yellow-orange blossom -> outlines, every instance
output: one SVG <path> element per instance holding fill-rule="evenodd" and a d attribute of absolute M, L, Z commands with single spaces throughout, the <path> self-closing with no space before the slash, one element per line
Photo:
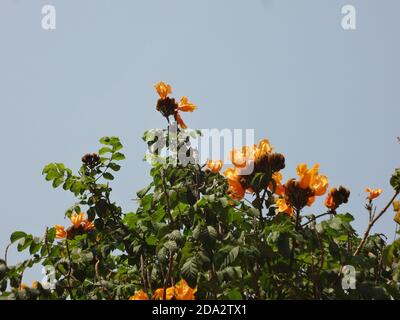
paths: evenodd
<path fill-rule="evenodd" d="M 364 190 L 369 194 L 367 198 L 372 201 L 374 199 L 380 196 L 383 191 L 383 190 L 379 188 L 377 189 L 372 189 L 368 187 Z"/>
<path fill-rule="evenodd" d="M 307 164 L 302 163 L 297 166 L 297 174 L 299 178 L 299 182 L 300 188 L 305 189 L 310 189 L 313 195 L 308 198 L 307 205 L 310 206 L 314 203 L 317 196 L 321 196 L 325 194 L 327 190 L 329 183 L 327 176 L 319 174 L 319 164 L 315 164 L 312 168 L 308 168 Z M 279 212 L 285 213 L 291 216 L 293 215 L 294 211 L 292 207 L 284 197 L 276 199 L 277 208 Z M 285 188 L 281 184 L 281 178 L 283 177 L 276 175 L 278 176 L 273 177 L 277 185 L 276 191 L 275 193 L 279 195 L 284 196 L 285 192 Z"/>
<path fill-rule="evenodd" d="M 197 292 L 197 288 L 191 288 L 183 278 L 174 286 L 166 289 L 166 300 L 170 300 L 174 299 L 179 300 L 195 300 L 195 293 Z M 129 300 L 149 300 L 148 295 L 142 290 L 138 290 L 134 295 L 129 298 Z M 164 300 L 164 288 L 159 288 L 154 291 L 152 298 L 155 300 Z"/>
<path fill-rule="evenodd" d="M 89 230 L 94 229 L 94 223 L 88 220 L 86 217 L 85 213 L 82 212 L 78 214 L 76 213 L 72 213 L 71 217 L 70 215 L 70 220 L 74 229 L 78 229 L 78 228 L 82 227 L 84 231 L 88 231 Z M 64 226 L 60 225 L 56 224 L 58 225 L 55 225 L 56 234 L 56 238 L 61 239 L 66 238 L 69 232 L 65 230 Z"/>
<path fill-rule="evenodd" d="M 222 168 L 223 164 L 222 160 L 215 160 L 217 161 L 208 160 L 207 163 L 207 167 L 214 173 L 218 173 Z"/>
<path fill-rule="evenodd" d="M 183 96 L 175 107 L 174 115 L 175 119 L 182 129 L 186 129 L 187 127 L 180 115 L 178 111 L 187 112 L 193 112 L 198 107 L 192 103 L 190 103 L 187 97 Z M 168 96 L 168 95 L 172 93 L 172 87 L 164 82 L 160 81 L 154 86 L 158 94 L 162 100 L 165 100 Z"/>

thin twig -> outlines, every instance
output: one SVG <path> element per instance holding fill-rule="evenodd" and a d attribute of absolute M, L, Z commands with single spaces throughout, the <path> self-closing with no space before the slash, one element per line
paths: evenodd
<path fill-rule="evenodd" d="M 166 185 L 165 174 L 163 170 L 162 172 L 162 183 L 163 191 L 165 195 L 166 199 L 166 203 L 167 211 L 169 217 L 171 221 L 171 224 L 174 225 L 174 222 L 173 217 L 171 211 L 170 201 L 168 192 L 167 191 Z"/>
<path fill-rule="evenodd" d="M 302 228 L 315 221 L 319 218 L 323 217 L 324 216 L 332 214 L 333 213 L 329 211 L 329 212 L 324 213 L 313 217 L 307 222 L 300 226 L 302 227 Z"/>
<path fill-rule="evenodd" d="M 7 264 L 7 259 L 9 247 L 13 244 L 11 243 L 9 244 L 8 244 L 5 250 L 5 259 L 4 259 L 6 266 Z"/>
<path fill-rule="evenodd" d="M 145 273 L 144 260 L 143 254 L 141 254 L 140 257 L 141 273 L 143 284 L 144 291 L 147 292 L 147 282 Z"/>
<path fill-rule="evenodd" d="M 72 288 L 70 280 L 71 278 L 72 269 L 71 264 L 71 258 L 68 241 L 70 240 L 66 239 L 66 247 L 69 263 L 68 262 L 68 267 L 69 267 L 67 275 L 68 287 L 67 289 L 70 295 L 71 299 L 74 299 L 73 294 L 71 288 Z"/>
<path fill-rule="evenodd" d="M 166 300 L 166 294 L 168 281 L 170 280 L 172 270 L 173 260 L 173 256 L 172 252 L 170 252 L 169 263 L 167 272 L 166 276 L 164 280 L 163 289 L 163 300 Z"/>
<path fill-rule="evenodd" d="M 373 226 L 388 209 L 396 198 L 399 195 L 400 191 L 396 191 L 395 193 L 388 203 L 377 216 L 373 215 L 372 219 L 369 222 L 367 228 L 364 233 L 364 235 L 354 254 L 354 256 L 358 256 L 366 242 L 367 239 Z"/>

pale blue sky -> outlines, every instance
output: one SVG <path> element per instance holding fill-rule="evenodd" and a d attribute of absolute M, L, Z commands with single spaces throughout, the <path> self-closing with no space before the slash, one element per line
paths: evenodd
<path fill-rule="evenodd" d="M 141 162 L 145 149 L 140 137 L 146 129 L 164 126 L 164 121 L 154 108 L 156 97 L 152 85 L 161 79 L 171 83 L 177 96 L 188 95 L 200 108 L 193 114 L 183 115 L 187 124 L 194 128 L 255 128 L 258 140 L 266 136 L 287 159 L 286 177 L 294 176 L 296 163 L 320 163 L 322 172 L 329 176 L 333 185 L 343 184 L 351 189 L 351 203 L 342 209 L 352 212 L 356 219 L 355 227 L 361 232 L 368 221 L 364 211 L 365 185 L 383 187 L 384 195 L 376 202 L 380 205 L 392 195 L 388 180 L 395 167 L 400 167 L 400 147 L 395 138 L 399 135 L 400 103 L 399 77 L 400 71 L 399 18 L 400 2 L 396 0 L 245 0 L 159 1 L 51 0 L 0 0 L 0 134 L 2 138 L 0 165 L 2 177 L 0 187 L 1 212 L 0 227 L 0 251 L 2 256 L 10 233 L 16 229 L 39 235 L 43 233 L 46 225 L 65 223 L 63 213 L 73 202 L 73 196 L 61 190 L 53 190 L 40 174 L 43 166 L 51 161 L 64 162 L 68 167 L 79 168 L 81 156 L 86 152 L 97 150 L 99 137 L 106 135 L 117 135 L 122 139 L 127 159 L 113 186 L 115 198 L 127 212 L 134 209 L 133 196 L 148 180 L 149 164 Z M 340 26 L 341 6 L 351 4 L 357 8 L 357 31 L 344 31 Z M 57 29 L 52 31 L 41 30 L 41 9 L 44 4 L 53 4 L 57 11 Z M 375 229 L 393 238 L 394 230 L 393 213 L 389 211 Z M 10 260 L 14 262 L 18 259 L 12 250 Z"/>

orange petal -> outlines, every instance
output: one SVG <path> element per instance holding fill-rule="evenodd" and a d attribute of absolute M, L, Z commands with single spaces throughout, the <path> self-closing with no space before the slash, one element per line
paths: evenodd
<path fill-rule="evenodd" d="M 192 103 L 189 102 L 188 98 L 184 96 L 184 97 L 181 98 L 179 104 L 178 103 L 178 108 L 180 111 L 187 112 L 192 112 L 197 109 L 197 106 Z"/>
<path fill-rule="evenodd" d="M 82 212 L 78 214 L 74 213 L 73 212 L 70 218 L 70 219 L 74 227 L 75 228 L 79 228 L 84 220 L 85 218 L 85 214 Z"/>
<path fill-rule="evenodd" d="M 223 165 L 223 164 L 222 160 L 212 161 L 213 160 L 208 160 L 207 163 L 208 168 L 214 173 L 218 173 L 221 169 Z"/>
<path fill-rule="evenodd" d="M 67 237 L 67 233 L 64 228 L 63 226 L 59 225 L 55 225 L 56 234 L 56 238 L 61 239 L 65 238 Z"/>
<path fill-rule="evenodd" d="M 307 202 L 307 206 L 313 206 L 311 205 L 315 202 L 316 196 L 312 196 L 311 198 L 310 196 Z"/>
<path fill-rule="evenodd" d="M 129 300 L 149 300 L 149 298 L 147 294 L 148 293 L 146 293 L 142 290 L 138 291 L 133 295 L 134 296 L 129 297 Z"/>
<path fill-rule="evenodd" d="M 154 86 L 161 99 L 165 99 L 168 95 L 172 93 L 172 89 L 170 85 L 165 83 L 161 81 Z"/>

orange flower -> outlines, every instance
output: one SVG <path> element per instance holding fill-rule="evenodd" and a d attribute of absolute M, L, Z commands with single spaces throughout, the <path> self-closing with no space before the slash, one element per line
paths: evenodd
<path fill-rule="evenodd" d="M 309 170 L 306 164 L 299 164 L 297 167 L 297 173 L 300 179 L 300 187 L 304 189 L 309 188 L 311 188 L 311 186 L 314 182 L 318 174 L 319 164 L 316 164 L 310 169 Z"/>
<path fill-rule="evenodd" d="M 61 239 L 63 239 L 67 237 L 67 233 L 64 228 L 63 226 L 56 224 L 58 225 L 55 225 L 56 234 L 56 238 Z"/>
<path fill-rule="evenodd" d="M 32 284 L 32 289 L 36 289 L 37 290 L 41 288 L 42 287 L 41 283 L 37 281 L 33 281 Z"/>
<path fill-rule="evenodd" d="M 82 212 L 78 214 L 77 213 L 73 213 L 70 218 L 70 220 L 75 228 L 79 228 L 84 221 L 85 219 L 85 214 Z"/>
<path fill-rule="evenodd" d="M 257 160 L 261 159 L 264 156 L 268 154 L 272 151 L 272 148 L 268 139 L 263 139 L 257 144 L 259 145 L 254 145 L 253 149 L 254 155 L 253 159 Z"/>
<path fill-rule="evenodd" d="M 169 98 L 168 95 L 172 93 L 172 87 L 168 84 L 161 81 L 154 86 L 156 90 L 160 97 L 160 100 L 158 101 L 157 108 L 164 116 L 168 118 L 169 116 L 173 115 L 175 119 L 178 124 L 182 129 L 186 129 L 187 127 L 180 115 L 178 111 L 187 112 L 192 112 L 198 107 L 190 102 L 186 96 L 183 96 L 178 104 L 176 103 L 174 98 Z"/>
<path fill-rule="evenodd" d="M 268 139 L 263 139 L 259 142 L 258 147 L 258 149 L 265 153 L 270 153 L 272 150 L 272 148 Z"/>
<path fill-rule="evenodd" d="M 90 221 L 86 219 L 83 222 L 83 227 L 85 231 L 91 230 L 95 228 L 95 226 L 93 221 Z"/>
<path fill-rule="evenodd" d="M 350 191 L 346 188 L 342 186 L 338 187 L 340 188 L 331 188 L 330 192 L 329 192 L 327 197 L 325 200 L 325 206 L 329 209 L 333 211 L 334 211 L 341 205 L 347 203 L 350 195 Z"/>
<path fill-rule="evenodd" d="M 181 279 L 175 286 L 175 296 L 177 300 L 195 300 L 195 293 L 197 292 L 197 288 L 193 289 L 190 287 L 184 279 Z"/>
<path fill-rule="evenodd" d="M 247 146 L 243 146 L 241 150 L 236 149 L 232 149 L 230 153 L 230 159 L 233 165 L 237 168 L 246 168 L 247 165 L 250 160 L 254 160 L 254 149 L 251 148 Z"/>
<path fill-rule="evenodd" d="M 78 214 L 74 212 L 70 217 L 70 220 L 72 224 L 72 227 L 71 227 L 66 230 L 65 230 L 63 226 L 59 225 L 55 225 L 56 233 L 56 238 L 61 239 L 67 238 L 69 235 L 74 234 L 73 229 L 77 229 L 82 228 L 81 231 L 83 228 L 83 231 L 88 231 L 94 229 L 95 227 L 93 222 L 88 220 L 86 217 L 85 213 L 82 212 Z"/>
<path fill-rule="evenodd" d="M 207 163 L 208 168 L 214 173 L 218 173 L 221 169 L 223 165 L 223 164 L 222 160 L 212 161 L 213 160 L 208 160 Z"/>
<path fill-rule="evenodd" d="M 197 106 L 192 103 L 190 103 L 187 97 L 183 96 L 180 100 L 174 115 L 175 119 L 179 125 L 182 129 L 186 129 L 187 127 L 187 125 L 185 124 L 178 111 L 187 112 L 192 112 L 197 109 Z"/>
<path fill-rule="evenodd" d="M 29 289 L 29 286 L 27 284 L 23 283 L 21 283 L 19 287 L 19 290 L 24 290 Z"/>
<path fill-rule="evenodd" d="M 158 300 L 163 300 L 164 296 L 164 289 L 162 288 L 156 289 L 153 295 L 153 299 Z M 170 300 L 173 298 L 174 298 L 175 293 L 175 289 L 174 287 L 170 287 L 166 289 L 166 300 Z"/>
<path fill-rule="evenodd" d="M 336 205 L 333 198 L 333 194 L 332 194 L 335 189 L 333 188 L 332 188 L 327 197 L 325 200 L 325 206 L 329 209 L 334 210 L 336 209 Z"/>
<path fill-rule="evenodd" d="M 183 96 L 180 100 L 180 101 L 178 105 L 178 110 L 184 112 L 192 112 L 197 109 L 197 106 L 192 103 L 191 104 L 186 96 Z"/>
<path fill-rule="evenodd" d="M 135 293 L 133 296 L 129 297 L 129 300 L 149 300 L 148 294 L 143 291 L 144 290 L 140 290 L 136 292 Z"/>
<path fill-rule="evenodd" d="M 319 176 L 316 176 L 311 186 L 311 189 L 313 189 L 316 196 L 321 196 L 325 194 L 327 190 L 329 183 L 328 179 L 326 176 L 322 175 L 317 175 Z"/>
<path fill-rule="evenodd" d="M 379 188 L 377 189 L 372 189 L 367 187 L 365 190 L 369 194 L 367 198 L 371 201 L 376 198 L 380 196 L 380 195 L 383 191 L 383 190 Z"/>
<path fill-rule="evenodd" d="M 297 167 L 297 173 L 300 179 L 299 183 L 301 188 L 304 189 L 310 188 L 313 192 L 313 196 L 310 197 L 307 202 L 307 205 L 310 206 L 315 202 L 317 196 L 321 196 L 325 194 L 328 188 L 329 182 L 327 177 L 323 175 L 319 175 L 319 164 L 315 164 L 312 168 L 309 169 L 306 164 L 299 164 Z"/>
<path fill-rule="evenodd" d="M 276 204 L 279 212 L 285 213 L 290 216 L 293 216 L 294 212 L 293 208 L 289 205 L 287 203 L 285 199 L 284 198 L 280 198 L 276 200 Z"/>
<path fill-rule="evenodd" d="M 309 197 L 307 202 L 307 206 L 310 206 L 310 208 L 315 201 L 316 199 L 316 196 L 311 196 L 313 197 Z"/>
<path fill-rule="evenodd" d="M 236 200 L 240 200 L 244 197 L 245 193 L 245 190 L 240 182 L 231 180 L 228 180 L 229 188 L 229 192 L 232 198 Z"/>
<path fill-rule="evenodd" d="M 230 181 L 234 181 L 238 182 L 240 177 L 236 168 L 227 168 L 224 172 L 223 174 L 229 182 Z"/>
<path fill-rule="evenodd" d="M 282 184 L 281 182 L 283 177 L 281 173 L 279 172 L 274 172 L 272 176 L 273 181 L 274 179 L 275 185 L 275 194 L 280 196 L 284 194 L 285 192 L 285 188 Z M 273 190 L 273 186 L 271 182 L 268 189 Z"/>
<path fill-rule="evenodd" d="M 172 89 L 170 85 L 165 83 L 161 81 L 154 86 L 161 99 L 166 99 L 167 95 L 172 93 Z"/>

